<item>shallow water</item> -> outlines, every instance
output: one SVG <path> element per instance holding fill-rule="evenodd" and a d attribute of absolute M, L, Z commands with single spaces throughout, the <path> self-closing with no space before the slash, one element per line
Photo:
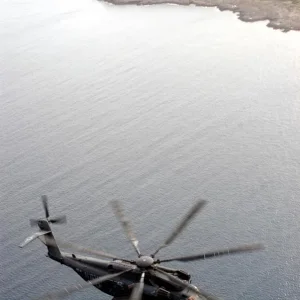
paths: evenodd
<path fill-rule="evenodd" d="M 74 272 L 45 258 L 46 251 L 38 241 L 21 250 L 17 245 L 34 230 L 29 225 L 28 219 L 44 215 L 39 198 L 42 193 L 49 196 L 51 215 L 67 213 L 68 226 L 53 226 L 54 234 L 85 246 L 103 248 L 124 257 L 134 257 L 134 252 L 126 241 L 109 205 L 111 199 L 122 199 L 128 215 L 132 218 L 142 250 L 147 254 L 155 249 L 197 198 L 204 198 L 210 201 L 203 212 L 174 244 L 161 252 L 161 258 L 205 251 L 256 241 L 262 241 L 267 247 L 264 252 L 227 257 L 195 263 L 171 264 L 190 271 L 194 284 L 225 299 L 300 299 L 299 276 L 299 234 L 300 190 L 299 178 L 300 136 L 299 124 L 300 110 L 300 34 L 292 32 L 286 34 L 266 28 L 265 23 L 241 23 L 233 14 L 206 8 L 169 6 L 131 7 L 117 7 L 94 1 L 44 1 L 2 1 L 0 34 L 2 39 L 0 70 L 2 107 L 0 111 L 1 136 L 0 145 L 1 239 L 0 248 L 1 274 L 0 299 L 27 299 L 81 280 Z M 111 299 L 94 288 L 72 295 L 71 299 Z"/>

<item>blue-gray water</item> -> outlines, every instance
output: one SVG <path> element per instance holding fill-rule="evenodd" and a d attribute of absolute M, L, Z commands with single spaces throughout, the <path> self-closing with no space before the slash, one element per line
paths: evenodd
<path fill-rule="evenodd" d="M 44 246 L 38 240 L 22 250 L 17 245 L 35 229 L 30 228 L 28 219 L 43 216 L 39 195 L 49 194 L 51 214 L 67 213 L 68 226 L 52 227 L 56 235 L 85 246 L 103 248 L 124 257 L 135 257 L 134 252 L 125 239 L 108 203 L 113 199 L 122 199 L 128 215 L 132 218 L 143 252 L 152 252 L 197 198 L 209 200 L 206 208 L 172 246 L 161 251 L 160 258 L 188 254 L 258 241 L 263 242 L 267 248 L 264 252 L 227 257 L 194 263 L 177 263 L 171 264 L 190 271 L 195 285 L 228 300 L 249 300 L 300 299 L 300 234 L 299 230 L 300 198 L 299 168 L 300 164 L 300 34 L 293 32 L 285 34 L 267 28 L 264 23 L 242 23 L 230 12 L 219 13 L 216 9 L 170 6 L 136 7 L 117 7 L 90 0 L 10 1 L 1 1 L 1 51 L 0 72 L 1 84 L 0 189 L 1 195 L 0 300 L 27 299 L 81 280 L 74 272 L 46 258 Z M 92 288 L 73 295 L 70 299 L 111 299 Z"/>

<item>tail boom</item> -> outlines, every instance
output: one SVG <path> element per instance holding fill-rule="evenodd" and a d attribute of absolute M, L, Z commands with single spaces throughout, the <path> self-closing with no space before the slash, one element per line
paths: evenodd
<path fill-rule="evenodd" d="M 18 246 L 22 248 L 25 246 L 29 243 L 33 241 L 37 238 L 38 238 L 46 245 L 48 249 L 48 253 L 49 257 L 53 259 L 58 261 L 62 259 L 62 256 L 57 244 L 52 233 L 52 231 L 50 227 L 49 222 L 46 220 L 40 219 L 37 223 L 40 229 L 40 231 L 36 233 L 35 233 L 24 240 L 24 241 Z"/>

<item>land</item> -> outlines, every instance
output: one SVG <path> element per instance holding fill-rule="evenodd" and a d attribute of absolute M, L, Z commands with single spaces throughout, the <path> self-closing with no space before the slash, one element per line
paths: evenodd
<path fill-rule="evenodd" d="M 207 7 L 217 7 L 220 11 L 228 10 L 237 14 L 239 19 L 246 22 L 252 22 L 268 20 L 267 26 L 276 29 L 282 30 L 283 32 L 287 32 L 291 30 L 296 30 L 300 31 L 300 0 L 104 0 L 117 5 L 133 4 L 138 5 L 143 5 L 166 4 L 164 3 L 183 5 L 193 5 Z"/>

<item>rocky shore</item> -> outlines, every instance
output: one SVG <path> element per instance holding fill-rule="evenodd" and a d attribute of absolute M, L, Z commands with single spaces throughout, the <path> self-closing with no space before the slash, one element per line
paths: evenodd
<path fill-rule="evenodd" d="M 168 4 L 189 5 L 194 5 L 208 7 L 217 7 L 220 11 L 228 10 L 236 13 L 241 21 L 252 22 L 265 20 L 269 20 L 267 26 L 287 32 L 291 30 L 296 30 L 300 31 L 300 0 L 104 0 L 104 1 L 118 5 L 127 5 L 131 4 L 140 5 Z"/>

